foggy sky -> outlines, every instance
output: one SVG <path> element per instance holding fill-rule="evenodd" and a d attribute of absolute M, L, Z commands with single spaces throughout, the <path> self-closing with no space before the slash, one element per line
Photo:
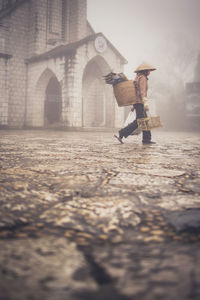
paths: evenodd
<path fill-rule="evenodd" d="M 128 77 L 133 77 L 133 70 L 143 61 L 147 61 L 155 65 L 162 70 L 166 68 L 166 72 L 170 72 L 170 67 L 171 69 L 178 59 L 178 65 L 182 65 L 182 69 L 178 70 L 181 74 L 185 69 L 184 80 L 192 80 L 194 66 L 198 52 L 200 52 L 200 40 L 199 36 L 200 22 L 200 0 L 107 0 L 88 0 L 88 20 L 96 32 L 102 32 L 128 61 L 128 65 L 125 66 L 125 72 Z"/>

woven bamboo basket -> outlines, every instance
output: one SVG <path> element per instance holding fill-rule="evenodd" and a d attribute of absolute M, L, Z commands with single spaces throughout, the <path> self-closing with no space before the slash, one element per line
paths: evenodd
<path fill-rule="evenodd" d="M 158 116 L 153 116 L 155 117 L 150 117 L 137 119 L 137 123 L 139 128 L 143 131 L 147 131 L 152 129 L 155 128 L 162 127 L 161 120 L 160 122 L 160 117 Z"/>
<path fill-rule="evenodd" d="M 129 80 L 121 82 L 113 86 L 114 94 L 117 101 L 119 107 L 132 105 L 133 104 L 137 103 L 137 100 L 135 87 L 132 80 Z"/>

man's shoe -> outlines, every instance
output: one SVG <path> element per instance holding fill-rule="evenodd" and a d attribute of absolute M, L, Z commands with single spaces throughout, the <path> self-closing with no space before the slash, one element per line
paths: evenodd
<path fill-rule="evenodd" d="M 121 136 L 114 135 L 115 138 L 122 144 L 124 144 L 122 140 L 123 139 L 119 137 Z"/>
<path fill-rule="evenodd" d="M 156 142 L 150 141 L 142 141 L 143 144 L 156 144 Z"/>

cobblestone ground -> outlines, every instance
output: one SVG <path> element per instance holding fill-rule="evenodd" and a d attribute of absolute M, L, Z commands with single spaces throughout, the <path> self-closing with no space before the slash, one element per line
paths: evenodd
<path fill-rule="evenodd" d="M 7 300 L 129 300 L 173 299 L 177 300 L 200 299 L 200 144 L 200 135 L 192 133 L 169 133 L 156 131 L 152 134 L 157 145 L 141 145 L 141 137 L 129 137 L 122 146 L 113 137 L 113 133 L 91 132 L 31 131 L 2 131 L 0 133 L 0 205 L 0 300 Z"/>

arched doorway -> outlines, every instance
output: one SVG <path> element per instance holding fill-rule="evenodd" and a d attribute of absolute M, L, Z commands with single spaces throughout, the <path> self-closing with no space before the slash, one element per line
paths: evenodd
<path fill-rule="evenodd" d="M 28 126 L 38 127 L 42 127 L 53 123 L 61 120 L 62 107 L 61 86 L 63 84 L 58 81 L 54 72 L 50 68 L 46 68 L 38 77 L 35 84 L 31 82 L 30 86 L 28 90 L 29 96 L 28 94 L 27 113 L 27 122 Z M 55 117 L 51 115 L 49 111 L 53 111 L 50 108 L 51 105 L 48 100 L 54 98 L 48 95 L 55 95 L 57 100 L 59 103 L 54 105 L 57 107 Z M 51 85 L 52 83 L 52 87 L 50 87 Z"/>
<path fill-rule="evenodd" d="M 44 113 L 45 125 L 57 123 L 60 121 L 61 117 L 61 88 L 59 83 L 56 77 L 54 76 L 52 76 L 49 81 L 46 88 L 45 98 Z"/>
<path fill-rule="evenodd" d="M 110 123 L 109 118 L 108 111 L 109 103 L 107 95 L 107 88 L 103 79 L 103 75 L 107 74 L 110 69 L 104 60 L 100 57 L 96 57 L 90 61 L 86 66 L 83 74 L 82 87 L 82 121 L 83 127 L 105 127 Z"/>

